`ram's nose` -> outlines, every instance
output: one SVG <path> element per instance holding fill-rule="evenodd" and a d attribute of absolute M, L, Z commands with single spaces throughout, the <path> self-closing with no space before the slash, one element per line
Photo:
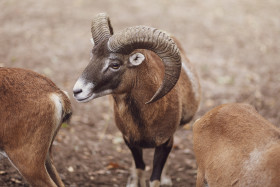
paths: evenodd
<path fill-rule="evenodd" d="M 80 88 L 74 88 L 73 91 L 73 93 L 75 97 L 79 94 L 83 92 L 84 91 Z"/>
<path fill-rule="evenodd" d="M 93 92 L 94 84 L 82 78 L 79 78 L 74 86 L 73 90 L 73 94 L 75 98 L 78 102 L 85 102 L 89 100 L 89 99 L 93 94 Z"/>
<path fill-rule="evenodd" d="M 76 99 L 78 99 L 76 98 L 80 95 L 82 95 L 84 86 L 85 85 L 85 81 L 80 78 L 79 78 L 75 84 L 73 88 L 73 94 Z"/>

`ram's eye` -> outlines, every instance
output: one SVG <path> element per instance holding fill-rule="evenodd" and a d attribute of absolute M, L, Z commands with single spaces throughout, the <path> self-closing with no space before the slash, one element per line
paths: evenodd
<path fill-rule="evenodd" d="M 115 69 L 119 69 L 120 68 L 120 64 L 117 63 L 113 63 L 111 66 L 111 68 Z"/>

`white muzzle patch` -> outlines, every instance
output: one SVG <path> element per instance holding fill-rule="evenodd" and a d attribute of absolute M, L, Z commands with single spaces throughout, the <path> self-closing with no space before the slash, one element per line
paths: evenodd
<path fill-rule="evenodd" d="M 93 89 L 95 85 L 93 83 L 89 82 L 88 82 L 84 79 L 83 78 L 79 78 L 75 85 L 73 89 L 74 97 L 78 102 L 87 102 L 93 99 L 107 95 L 112 93 L 112 90 L 110 89 L 105 90 L 97 92 L 94 92 Z"/>
<path fill-rule="evenodd" d="M 73 89 L 74 97 L 78 102 L 86 102 L 92 99 L 93 99 L 93 94 L 92 89 L 94 88 L 94 84 L 86 81 L 85 79 L 81 78 L 79 78 L 77 82 L 75 84 Z"/>

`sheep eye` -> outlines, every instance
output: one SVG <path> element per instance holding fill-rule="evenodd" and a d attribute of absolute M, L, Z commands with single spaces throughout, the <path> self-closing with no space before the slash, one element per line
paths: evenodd
<path fill-rule="evenodd" d="M 120 68 L 120 64 L 117 63 L 113 63 L 111 66 L 111 68 L 115 69 L 119 69 Z"/>

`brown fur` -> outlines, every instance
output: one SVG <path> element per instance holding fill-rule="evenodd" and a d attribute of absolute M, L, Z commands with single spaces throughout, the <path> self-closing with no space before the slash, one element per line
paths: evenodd
<path fill-rule="evenodd" d="M 63 113 L 61 117 L 61 124 L 64 118 L 71 115 L 71 106 L 70 101 L 66 95 L 51 81 L 45 77 L 32 71 L 14 68 L 0 68 L 0 126 L 0 150 L 5 152 L 12 163 L 32 186 L 64 186 L 53 164 L 50 151 L 53 140 L 59 128 L 57 125 L 57 120 L 55 117 L 55 107 L 54 102 L 50 99 L 50 95 L 53 93 L 57 94 L 62 102 Z"/>
<path fill-rule="evenodd" d="M 127 92 L 114 91 L 119 94 L 113 94 L 114 102 L 115 119 L 118 127 L 121 131 L 128 142 L 143 145 L 143 147 L 154 147 L 162 144 L 172 137 L 179 125 L 182 125 L 190 121 L 198 109 L 199 101 L 194 98 L 194 94 L 198 94 L 200 97 L 200 93 L 194 93 L 189 78 L 182 68 L 180 77 L 176 85 L 169 93 L 159 100 L 151 104 L 145 104 L 153 95 L 155 93 L 162 82 L 164 74 L 164 66 L 157 54 L 147 50 L 136 50 L 134 53 L 139 52 L 145 55 L 145 60 L 142 64 L 135 68 L 128 69 L 123 76 L 123 82 L 119 86 L 119 90 L 127 90 Z M 181 51 L 182 61 L 186 63 L 191 67 L 192 67 L 183 52 L 181 47 Z M 191 70 L 195 77 L 194 78 L 198 79 L 195 71 L 191 68 Z M 124 77 L 128 77 L 125 80 Z"/>
<path fill-rule="evenodd" d="M 280 157 L 280 130 L 260 116 L 252 106 L 245 104 L 227 104 L 216 107 L 205 115 L 195 123 L 193 131 L 194 135 L 194 149 L 198 166 L 197 182 L 196 187 L 204 186 L 204 180 L 205 178 L 209 186 L 260 186 L 266 186 L 275 187 L 280 185 Z"/>

